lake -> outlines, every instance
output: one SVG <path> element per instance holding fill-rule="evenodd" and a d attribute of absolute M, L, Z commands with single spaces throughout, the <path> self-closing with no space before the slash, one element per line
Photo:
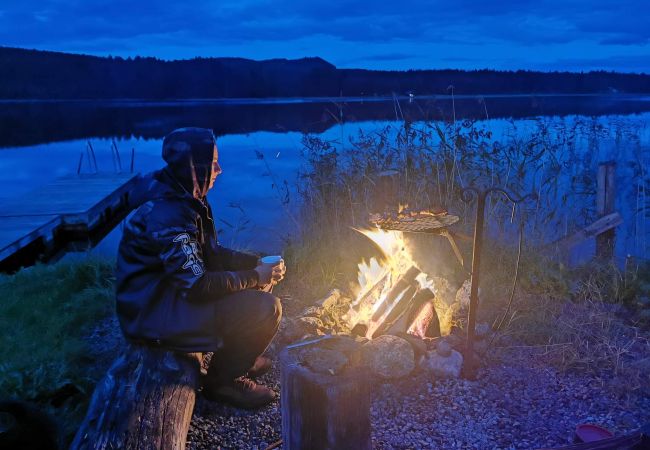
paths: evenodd
<path fill-rule="evenodd" d="M 128 172 L 133 148 L 135 171 L 145 172 L 162 167 L 161 146 L 163 136 L 177 127 L 192 126 L 212 128 L 217 136 L 223 172 L 209 196 L 224 245 L 273 253 L 279 252 L 297 229 L 291 218 L 299 206 L 296 190 L 298 171 L 304 162 L 302 140 L 304 132 L 349 148 L 349 139 L 356 136 L 360 129 L 369 134 L 390 125 L 398 127 L 404 120 L 417 124 L 427 121 L 447 122 L 468 120 L 474 127 L 492 131 L 494 141 L 522 139 L 539 129 L 540 123 L 551 135 L 572 132 L 571 159 L 561 149 L 552 157 L 560 159 L 561 176 L 553 193 L 546 193 L 546 202 L 554 205 L 555 216 L 544 239 L 551 240 L 587 222 L 595 204 L 594 191 L 576 191 L 576 178 L 594 179 L 598 162 L 617 161 L 617 208 L 626 219 L 618 234 L 616 253 L 619 260 L 627 255 L 648 258 L 648 231 L 646 224 L 649 206 L 645 192 L 650 183 L 647 171 L 650 166 L 650 97 L 629 95 L 497 96 L 456 96 L 408 97 L 251 100 L 203 100 L 144 102 L 135 100 L 95 101 L 0 101 L 0 200 L 26 192 L 57 177 L 76 172 L 81 158 L 81 172 L 92 172 L 86 148 L 90 142 L 100 171 L 119 171 L 111 146 L 119 148 L 122 170 Z M 121 233 L 119 227 L 103 240 L 94 251 L 113 256 Z M 530 187 L 539 189 L 543 179 L 530 174 Z M 588 254 L 592 244 L 587 243 L 580 252 Z"/>

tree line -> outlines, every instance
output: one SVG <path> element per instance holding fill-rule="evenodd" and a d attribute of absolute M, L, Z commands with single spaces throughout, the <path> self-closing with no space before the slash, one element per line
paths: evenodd
<path fill-rule="evenodd" d="M 157 99 L 314 97 L 359 96 L 369 97 L 412 94 L 419 95 L 464 94 L 549 94 L 650 93 L 650 75 L 596 71 L 584 73 L 556 72 L 473 70 L 426 70 L 386 71 L 355 69 L 339 69 L 320 58 L 306 58 L 294 60 L 279 59 L 256 61 L 240 58 L 199 58 L 169 61 L 148 57 L 123 58 L 119 57 L 101 57 L 5 47 L 0 47 L 0 99 Z"/>

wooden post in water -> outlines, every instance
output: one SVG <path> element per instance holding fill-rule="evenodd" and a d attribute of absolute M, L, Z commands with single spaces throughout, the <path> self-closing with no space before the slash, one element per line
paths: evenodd
<path fill-rule="evenodd" d="M 599 218 L 606 216 L 615 212 L 615 170 L 616 164 L 612 161 L 600 163 L 598 168 L 597 183 L 597 213 Z M 608 260 L 612 259 L 614 254 L 615 234 L 615 227 L 596 235 L 596 258 L 604 260 Z"/>

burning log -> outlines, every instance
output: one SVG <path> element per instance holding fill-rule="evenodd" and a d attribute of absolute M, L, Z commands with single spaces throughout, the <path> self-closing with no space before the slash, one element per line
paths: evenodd
<path fill-rule="evenodd" d="M 410 334 L 421 337 L 433 338 L 441 336 L 441 329 L 440 320 L 434 305 L 433 301 L 425 303 L 413 321 L 411 321 L 411 325 L 407 331 Z"/>
<path fill-rule="evenodd" d="M 373 314 L 368 327 L 367 337 L 370 338 L 380 334 L 398 318 L 411 301 L 418 288 L 418 284 L 416 278 L 421 272 L 417 267 L 411 266 L 393 286 L 382 303 L 377 308 Z"/>
<path fill-rule="evenodd" d="M 421 289 L 417 293 L 407 305 L 402 309 L 397 318 L 392 324 L 387 324 L 386 334 L 396 334 L 409 332 L 421 337 L 436 337 L 440 336 L 440 329 L 439 320 L 433 305 L 433 301 L 435 297 L 434 292 L 429 289 Z"/>

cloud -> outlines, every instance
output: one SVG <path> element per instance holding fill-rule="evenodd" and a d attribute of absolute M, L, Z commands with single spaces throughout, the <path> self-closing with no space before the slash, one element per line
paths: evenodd
<path fill-rule="evenodd" d="M 129 55 L 140 54 L 165 58 L 228 55 L 261 58 L 308 55 L 321 55 L 344 64 L 353 57 L 367 66 L 415 64 L 419 61 L 476 62 L 478 67 L 496 67 L 500 64 L 514 64 L 524 68 L 539 63 L 542 56 L 548 61 L 570 61 L 570 54 L 581 54 L 585 48 L 594 54 L 615 55 L 621 46 L 640 53 L 650 40 L 646 0 L 620 0 L 615 4 L 609 0 L 504 0 L 493 2 L 470 0 L 441 1 L 395 0 L 313 0 L 302 2 L 290 0 L 201 0 L 180 2 L 176 0 L 9 0 L 0 7 L 0 44 L 99 54 Z M 552 49 L 560 53 L 554 59 L 546 55 Z"/>

